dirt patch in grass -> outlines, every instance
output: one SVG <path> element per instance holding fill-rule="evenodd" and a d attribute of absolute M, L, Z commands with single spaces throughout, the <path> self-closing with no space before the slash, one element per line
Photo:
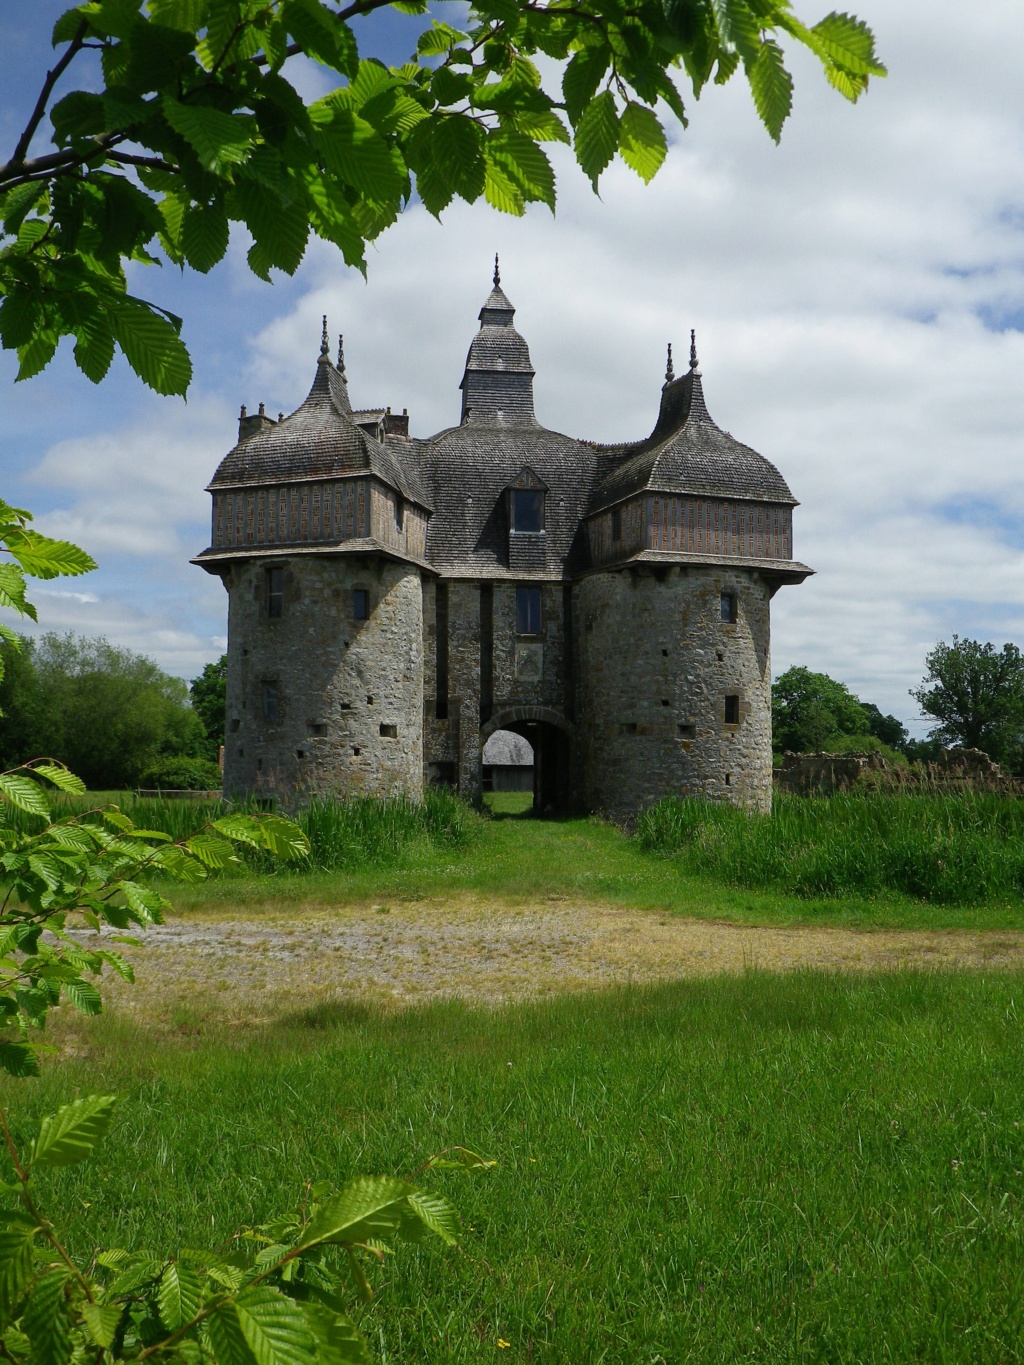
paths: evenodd
<path fill-rule="evenodd" d="M 191 1013 L 248 1022 L 266 1021 L 288 1010 L 328 1001 L 358 1001 L 400 1007 L 443 997 L 488 1004 L 628 983 L 647 983 L 749 969 L 869 971 L 920 967 L 1007 969 L 1024 967 L 1024 932 L 854 930 L 830 927 L 760 927 L 684 918 L 553 898 L 513 906 L 464 898 L 347 906 L 331 911 L 293 906 L 246 920 L 223 912 L 177 917 L 146 935 L 144 946 L 125 949 L 145 989 L 108 982 L 108 1008 L 167 1022 Z"/>

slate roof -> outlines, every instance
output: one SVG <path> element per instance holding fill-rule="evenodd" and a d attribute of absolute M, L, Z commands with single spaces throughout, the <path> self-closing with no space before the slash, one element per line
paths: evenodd
<path fill-rule="evenodd" d="M 442 432 L 421 445 L 435 508 L 427 527 L 427 558 L 442 572 L 496 577 L 517 575 L 513 558 L 519 549 L 535 549 L 539 558 L 528 567 L 523 562 L 517 572 L 560 579 L 565 569 L 584 566 L 587 555 L 584 519 L 594 465 L 594 450 L 569 437 L 546 429 L 534 421 L 491 423 L 473 420 Z M 507 498 L 503 495 L 526 465 L 533 469 L 548 488 L 545 503 L 545 530 L 540 536 L 509 536 Z"/>
<path fill-rule="evenodd" d="M 222 488 L 340 477 L 368 471 L 408 499 L 429 510 L 432 504 L 415 460 L 409 459 L 409 442 L 394 437 L 382 444 L 363 431 L 355 422 L 344 375 L 323 352 L 318 362 L 315 379 L 307 397 L 294 413 L 239 441 L 221 463 L 209 487 L 210 492 Z"/>
<path fill-rule="evenodd" d="M 708 413 L 703 394 L 701 376 L 694 366 L 683 376 L 665 383 L 658 420 L 650 437 L 638 443 L 597 447 L 600 475 L 587 509 L 593 513 L 644 491 L 751 500 L 796 506 L 796 501 L 779 471 L 771 462 L 718 427 Z"/>
<path fill-rule="evenodd" d="M 546 429 L 534 417 L 533 370 L 527 344 L 513 325 L 515 309 L 501 288 L 496 265 L 494 287 L 479 313 L 480 327 L 469 348 L 462 383 L 462 422 L 424 441 L 390 433 L 380 442 L 358 425 L 379 418 L 381 409 L 352 410 L 344 374 L 327 356 L 326 330 L 314 383 L 305 401 L 293 414 L 241 440 L 220 465 L 209 489 L 343 476 L 368 471 L 428 511 L 426 559 L 438 572 L 451 576 L 560 579 L 590 568 L 586 517 L 646 491 L 796 505 L 788 486 L 774 464 L 718 427 L 707 412 L 693 345 L 689 371 L 676 380 L 669 369 L 652 435 L 634 444 L 597 445 Z M 546 486 L 544 533 L 510 534 L 508 489 L 527 466 Z"/>

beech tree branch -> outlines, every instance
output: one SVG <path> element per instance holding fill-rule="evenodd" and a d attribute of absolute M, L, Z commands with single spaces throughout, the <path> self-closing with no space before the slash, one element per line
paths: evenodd
<path fill-rule="evenodd" d="M 8 166 L 22 164 L 32 139 L 46 111 L 46 107 L 53 89 L 60 77 L 81 48 L 88 30 L 88 23 L 83 20 L 67 48 L 52 70 L 48 72 L 31 116 L 16 145 Z"/>

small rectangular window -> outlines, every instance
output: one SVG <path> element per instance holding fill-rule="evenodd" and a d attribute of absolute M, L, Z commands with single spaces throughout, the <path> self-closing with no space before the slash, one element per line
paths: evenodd
<path fill-rule="evenodd" d="M 267 601 L 267 614 L 269 618 L 280 618 L 283 613 L 283 568 L 277 567 L 266 569 Z"/>
<path fill-rule="evenodd" d="M 725 701 L 724 714 L 725 724 L 738 724 L 740 719 L 739 712 L 739 705 L 740 699 L 738 695 L 725 695 Z"/>
<path fill-rule="evenodd" d="M 721 621 L 724 623 L 735 623 L 737 620 L 737 599 L 735 594 L 731 592 L 722 592 L 721 597 Z"/>
<path fill-rule="evenodd" d="M 398 738 L 398 729 L 397 724 L 381 723 L 379 727 L 380 736 L 390 738 Z"/>
<path fill-rule="evenodd" d="M 402 532 L 404 525 L 405 507 L 403 497 L 397 496 L 395 506 L 395 513 L 396 529 Z"/>
<path fill-rule="evenodd" d="M 621 541 L 622 537 L 622 515 L 621 508 L 616 507 L 611 511 L 611 537 L 613 542 Z"/>
<path fill-rule="evenodd" d="M 544 493 L 540 490 L 531 490 L 513 489 L 511 495 L 512 531 L 520 533 L 538 533 L 544 530 L 543 521 Z"/>
<path fill-rule="evenodd" d="M 678 728 L 680 737 L 685 740 L 692 740 L 696 738 L 696 725 L 692 723 L 679 723 Z"/>
<path fill-rule="evenodd" d="M 270 721 L 278 721 L 280 714 L 280 702 L 278 685 L 277 681 L 263 681 L 262 686 L 262 710 L 263 718 Z"/>
<path fill-rule="evenodd" d="M 353 592 L 353 617 L 357 620 L 365 620 L 369 619 L 369 592 L 367 589 L 357 588 Z"/>
<path fill-rule="evenodd" d="M 537 587 L 516 587 L 516 630 L 519 635 L 538 635 L 541 631 L 541 589 Z"/>

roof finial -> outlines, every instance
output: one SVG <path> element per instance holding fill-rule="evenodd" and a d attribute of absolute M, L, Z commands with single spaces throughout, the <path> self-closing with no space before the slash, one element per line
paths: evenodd
<path fill-rule="evenodd" d="M 500 280 L 499 257 L 497 252 L 495 255 L 495 265 L 493 279 L 493 283 L 496 288 L 500 287 Z"/>
<path fill-rule="evenodd" d="M 320 352 L 321 358 L 328 358 L 329 354 L 329 344 L 327 315 L 323 315 L 322 324 L 322 332 Z"/>
<path fill-rule="evenodd" d="M 345 367 L 343 347 L 343 335 L 339 334 L 338 338 L 337 369 L 343 379 L 345 376 Z"/>
<path fill-rule="evenodd" d="M 667 361 L 665 377 L 666 383 L 671 383 L 674 379 L 674 370 L 672 348 L 672 344 L 670 341 L 667 346 Z"/>
<path fill-rule="evenodd" d="M 691 329 L 691 335 L 690 354 L 689 367 L 691 371 L 696 371 L 698 364 L 697 353 L 695 339 L 695 329 Z"/>

